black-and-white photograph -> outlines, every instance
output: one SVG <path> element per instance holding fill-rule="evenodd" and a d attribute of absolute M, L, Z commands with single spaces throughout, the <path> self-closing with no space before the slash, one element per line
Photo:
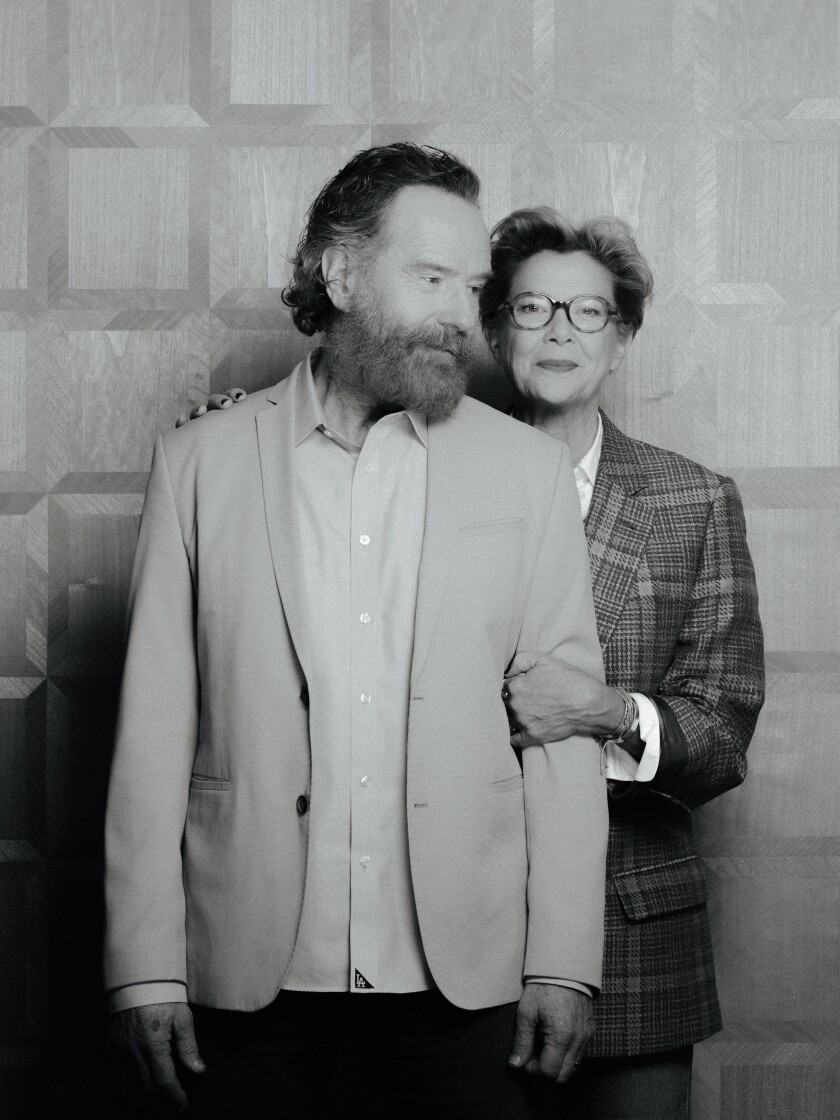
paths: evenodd
<path fill-rule="evenodd" d="M 835 0 L 27 0 L 0 0 L 0 1114 L 4 1120 L 337 1120 L 836 1120 L 840 1113 L 840 571 L 840 7 Z"/>

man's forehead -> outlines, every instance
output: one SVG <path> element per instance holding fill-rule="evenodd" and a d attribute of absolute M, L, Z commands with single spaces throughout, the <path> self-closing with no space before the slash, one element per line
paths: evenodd
<path fill-rule="evenodd" d="M 402 189 L 395 197 L 386 213 L 383 225 L 385 240 L 404 253 L 411 256 L 431 251 L 441 252 L 455 259 L 466 255 L 482 258 L 481 267 L 485 267 L 489 254 L 489 233 L 477 208 L 471 203 L 454 194 L 434 187 L 422 186 L 409 186 Z"/>

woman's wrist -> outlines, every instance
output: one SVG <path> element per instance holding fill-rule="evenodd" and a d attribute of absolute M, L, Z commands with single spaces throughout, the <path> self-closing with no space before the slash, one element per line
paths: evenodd
<path fill-rule="evenodd" d="M 603 684 L 593 709 L 588 732 L 601 737 L 607 737 L 614 733 L 621 724 L 625 711 L 625 702 L 622 693 L 615 689 Z"/>

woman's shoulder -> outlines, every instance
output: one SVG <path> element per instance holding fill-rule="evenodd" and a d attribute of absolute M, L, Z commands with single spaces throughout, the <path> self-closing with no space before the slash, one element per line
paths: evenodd
<path fill-rule="evenodd" d="M 621 464 L 644 476 L 648 485 L 669 490 L 682 489 L 703 493 L 711 500 L 722 486 L 735 486 L 728 477 L 678 452 L 649 443 L 626 434 L 604 415 L 604 438 L 601 457 Z"/>

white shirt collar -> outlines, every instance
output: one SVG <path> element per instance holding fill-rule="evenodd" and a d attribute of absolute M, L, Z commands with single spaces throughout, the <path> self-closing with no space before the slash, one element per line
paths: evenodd
<path fill-rule="evenodd" d="M 581 472 L 588 483 L 594 487 L 601 454 L 603 438 L 603 424 L 600 410 L 597 415 L 598 423 L 596 435 L 590 447 L 575 467 L 575 473 Z"/>

